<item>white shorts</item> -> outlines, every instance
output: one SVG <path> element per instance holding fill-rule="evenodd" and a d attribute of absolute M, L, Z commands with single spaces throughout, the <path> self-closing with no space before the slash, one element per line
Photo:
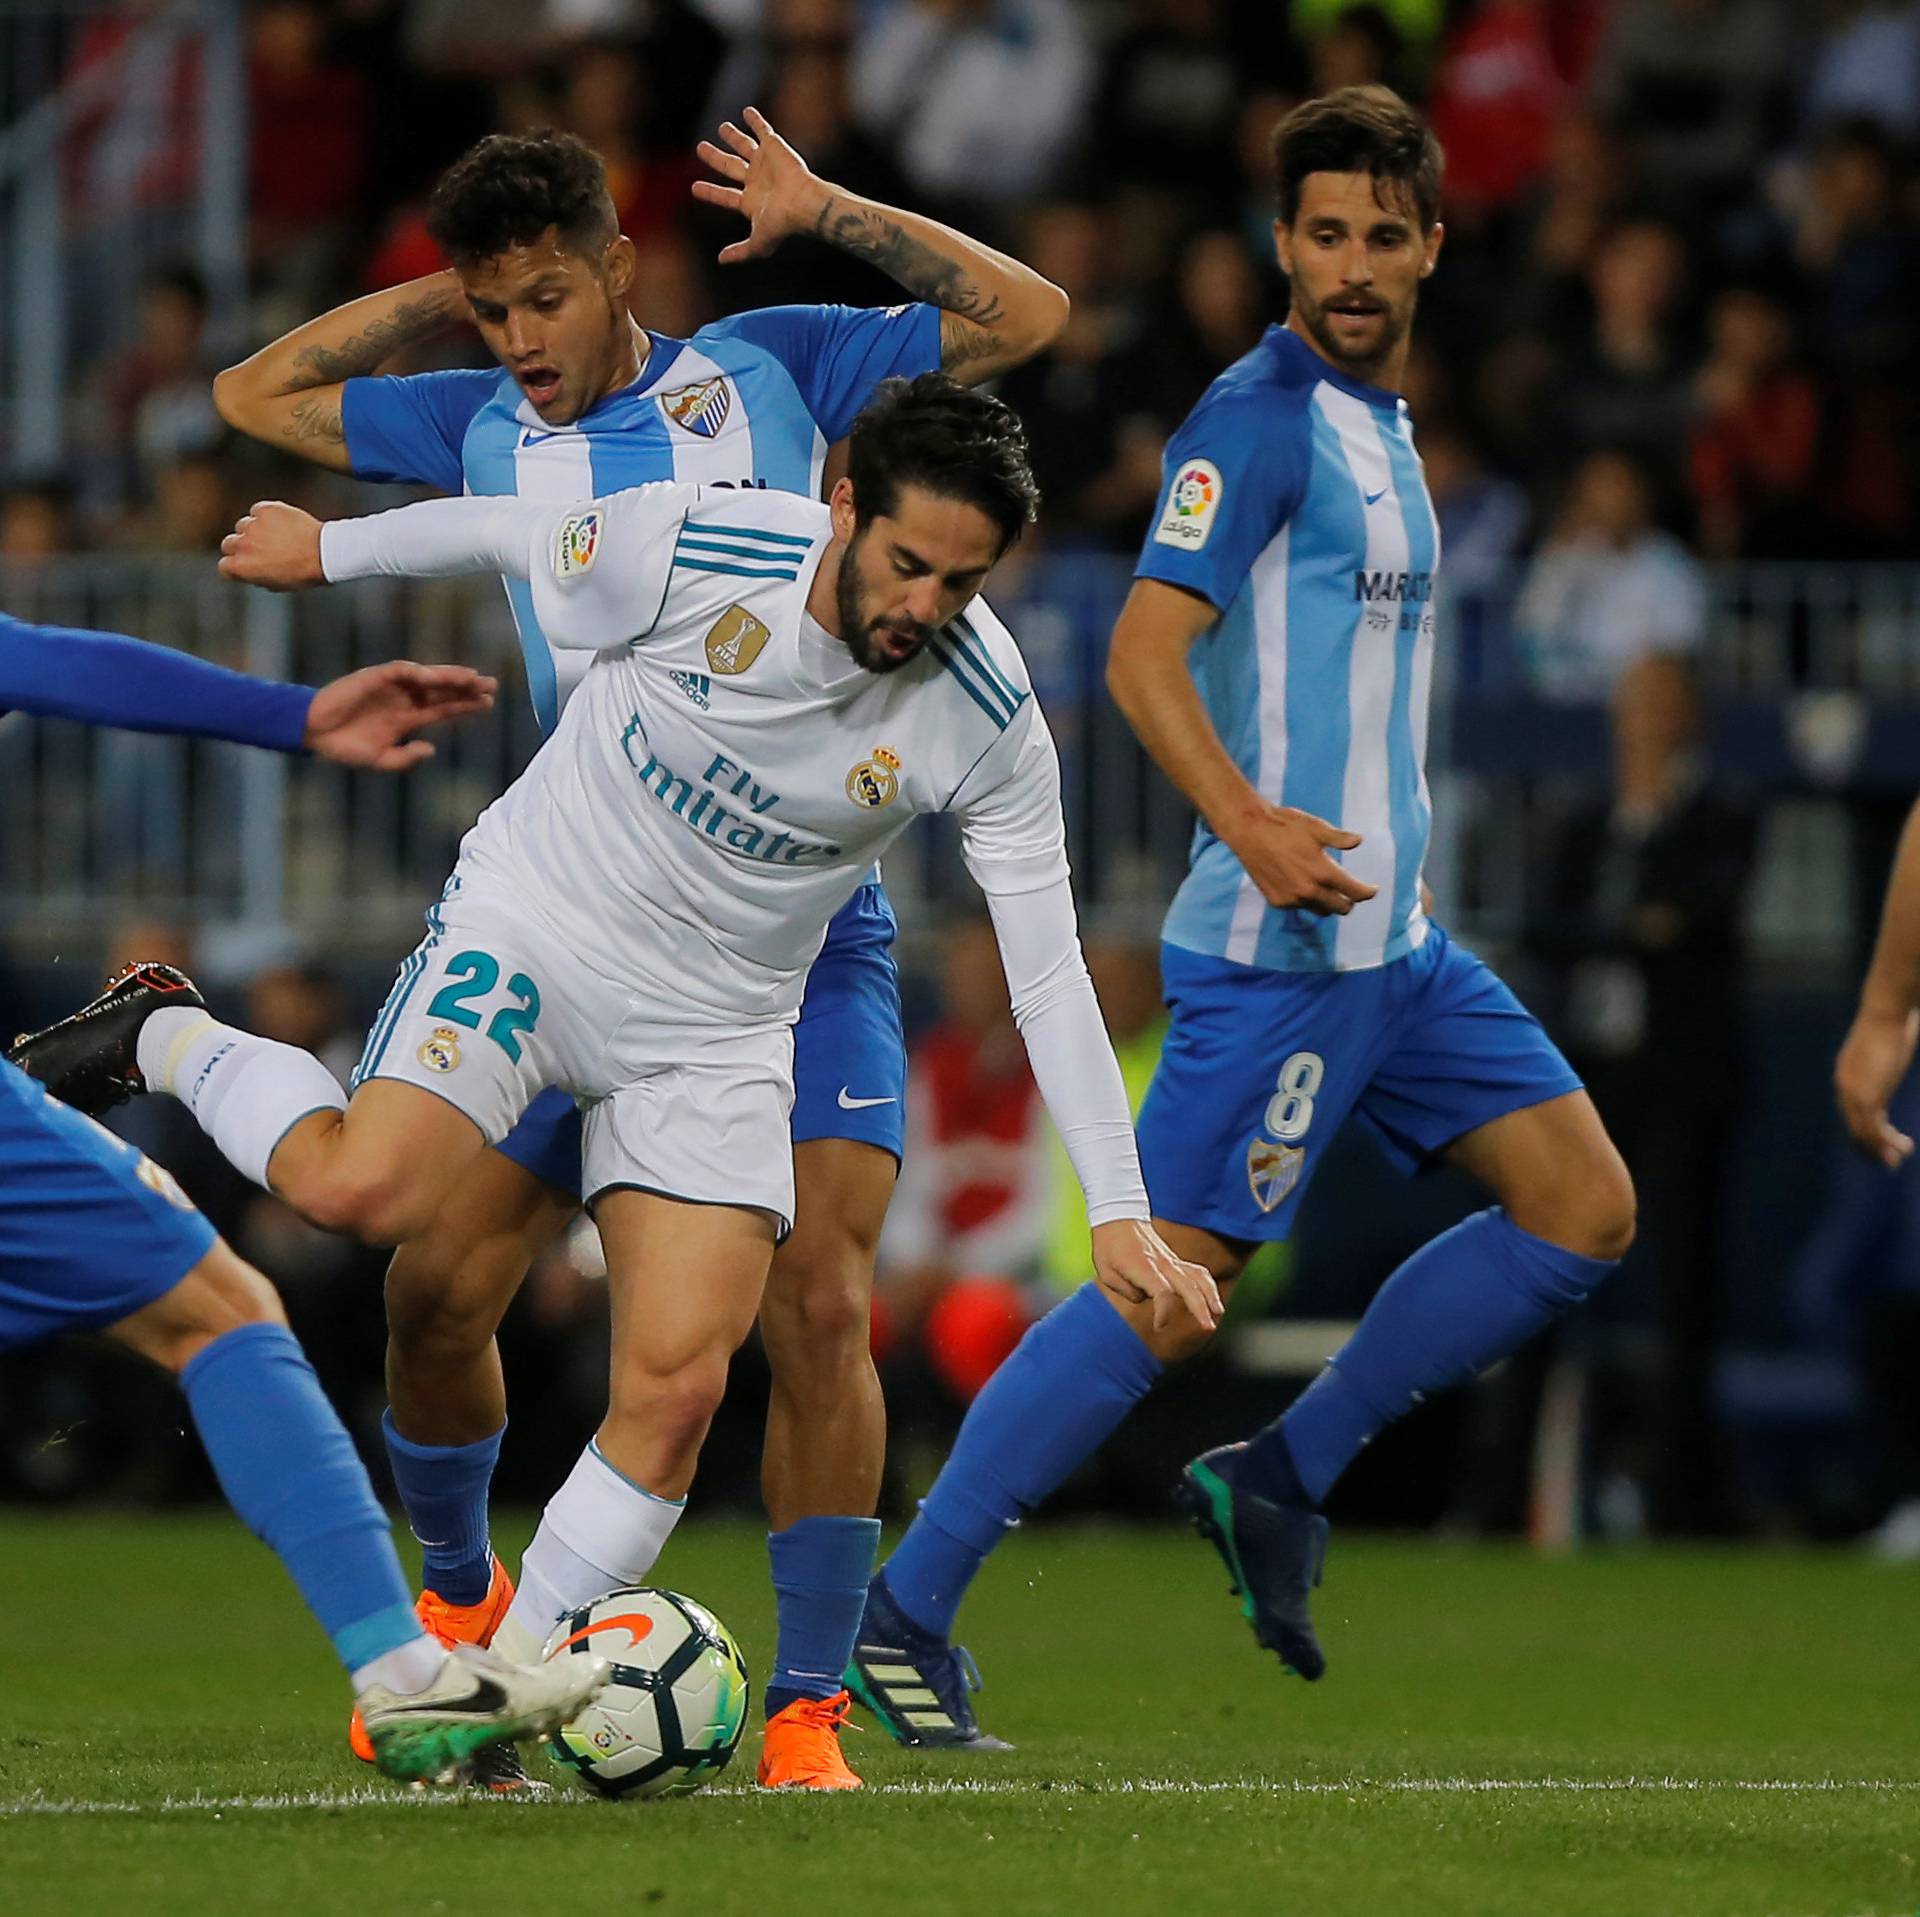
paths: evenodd
<path fill-rule="evenodd" d="M 430 933 L 402 965 L 351 1081 L 392 1079 L 428 1090 L 470 1117 L 491 1146 L 503 1140 L 537 1093 L 559 1086 L 580 1101 L 584 1120 L 583 1189 L 589 1202 L 611 1189 L 640 1189 L 684 1200 L 759 1209 L 772 1214 L 784 1236 L 795 1210 L 789 1120 L 793 1101 L 792 1027 L 785 1023 L 723 1028 L 674 1018 L 670 1008 L 585 965 L 556 937 L 488 885 L 457 875 L 427 918 Z"/>

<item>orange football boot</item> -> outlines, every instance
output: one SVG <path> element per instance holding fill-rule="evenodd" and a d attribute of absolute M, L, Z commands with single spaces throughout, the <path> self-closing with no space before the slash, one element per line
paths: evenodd
<path fill-rule="evenodd" d="M 849 1768 L 841 1749 L 838 1732 L 846 1725 L 853 1701 L 845 1689 L 828 1699 L 801 1698 L 786 1706 L 766 1723 L 758 1774 L 759 1785 L 771 1789 L 850 1790 L 862 1788 L 862 1780 Z"/>
<path fill-rule="evenodd" d="M 414 1607 L 426 1632 L 447 1648 L 459 1643 L 489 1646 L 515 1595 L 515 1585 L 497 1555 L 492 1558 L 492 1578 L 487 1594 L 477 1605 L 465 1606 L 451 1604 L 429 1588 L 423 1590 Z M 364 1762 L 373 1763 L 374 1751 L 356 1707 L 350 1719 L 349 1742 L 353 1755 Z"/>

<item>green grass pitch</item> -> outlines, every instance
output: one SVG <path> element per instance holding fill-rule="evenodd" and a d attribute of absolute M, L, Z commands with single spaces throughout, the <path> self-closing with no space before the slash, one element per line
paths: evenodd
<path fill-rule="evenodd" d="M 1247 1636 L 1212 1554 L 1180 1533 L 1042 1527 L 1016 1536 L 978 1588 L 964 1621 L 988 1678 L 982 1720 L 1020 1745 L 1002 1759 L 912 1758 L 872 1730 L 848 1740 L 868 1791 L 825 1800 L 753 1792 L 751 1738 L 720 1787 L 685 1801 L 608 1806 L 569 1791 L 542 1805 L 402 1794 L 371 1783 L 343 1747 L 344 1686 L 276 1566 L 232 1521 L 214 1517 L 0 1519 L 0 1912 L 69 1913 L 528 1911 L 792 1912 L 1033 1913 L 1460 1913 L 1464 1917 L 1891 1917 L 1920 1909 L 1920 1577 L 1839 1554 L 1764 1552 L 1598 1554 L 1551 1562 L 1504 1550 L 1336 1535 L 1320 1611 L 1333 1669 L 1316 1688 L 1283 1677 Z M 736 1629 L 758 1673 L 771 1650 L 771 1604 L 756 1530 L 695 1519 L 672 1544 L 659 1577 L 705 1600 Z"/>

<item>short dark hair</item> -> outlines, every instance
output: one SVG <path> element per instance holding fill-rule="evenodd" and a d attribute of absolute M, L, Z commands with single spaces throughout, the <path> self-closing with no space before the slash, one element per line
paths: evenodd
<path fill-rule="evenodd" d="M 848 471 L 860 524 L 895 511 L 900 487 L 909 484 L 977 506 L 1001 531 L 1003 553 L 1036 517 L 1041 495 L 1031 469 L 1025 432 L 1017 414 L 1002 400 L 963 386 L 942 371 L 887 380 L 854 421 L 850 434 Z"/>
<path fill-rule="evenodd" d="M 608 189 L 604 164 L 594 149 L 571 134 L 549 129 L 525 134 L 492 134 L 478 142 L 444 173 L 432 191 L 427 222 L 429 233 L 450 259 L 460 263 L 494 258 L 516 245 L 530 245 L 550 226 L 568 250 L 592 257 L 602 252 L 618 232 L 618 216 Z"/>
<path fill-rule="evenodd" d="M 1376 84 L 1343 88 L 1304 103 L 1282 118 L 1272 139 L 1279 218 L 1290 226 L 1297 217 L 1303 180 L 1315 172 L 1369 173 L 1377 196 L 1384 181 L 1400 189 L 1410 199 L 1422 231 L 1430 229 L 1438 218 L 1444 157 L 1439 143 L 1419 113 L 1389 87 Z"/>

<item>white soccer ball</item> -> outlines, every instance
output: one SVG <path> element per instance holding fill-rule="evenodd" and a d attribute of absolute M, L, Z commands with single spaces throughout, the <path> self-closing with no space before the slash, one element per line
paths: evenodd
<path fill-rule="evenodd" d="M 613 1667 L 608 1687 L 554 1736 L 549 1747 L 556 1761 L 575 1772 L 586 1787 L 605 1797 L 681 1794 L 701 1788 L 728 1765 L 739 1743 L 749 1714 L 749 1676 L 741 1652 L 728 1629 L 698 1602 L 666 1590 L 636 1587 L 614 1590 L 559 1620 L 545 1645 L 545 1658 L 575 1655 L 605 1657 Z"/>

